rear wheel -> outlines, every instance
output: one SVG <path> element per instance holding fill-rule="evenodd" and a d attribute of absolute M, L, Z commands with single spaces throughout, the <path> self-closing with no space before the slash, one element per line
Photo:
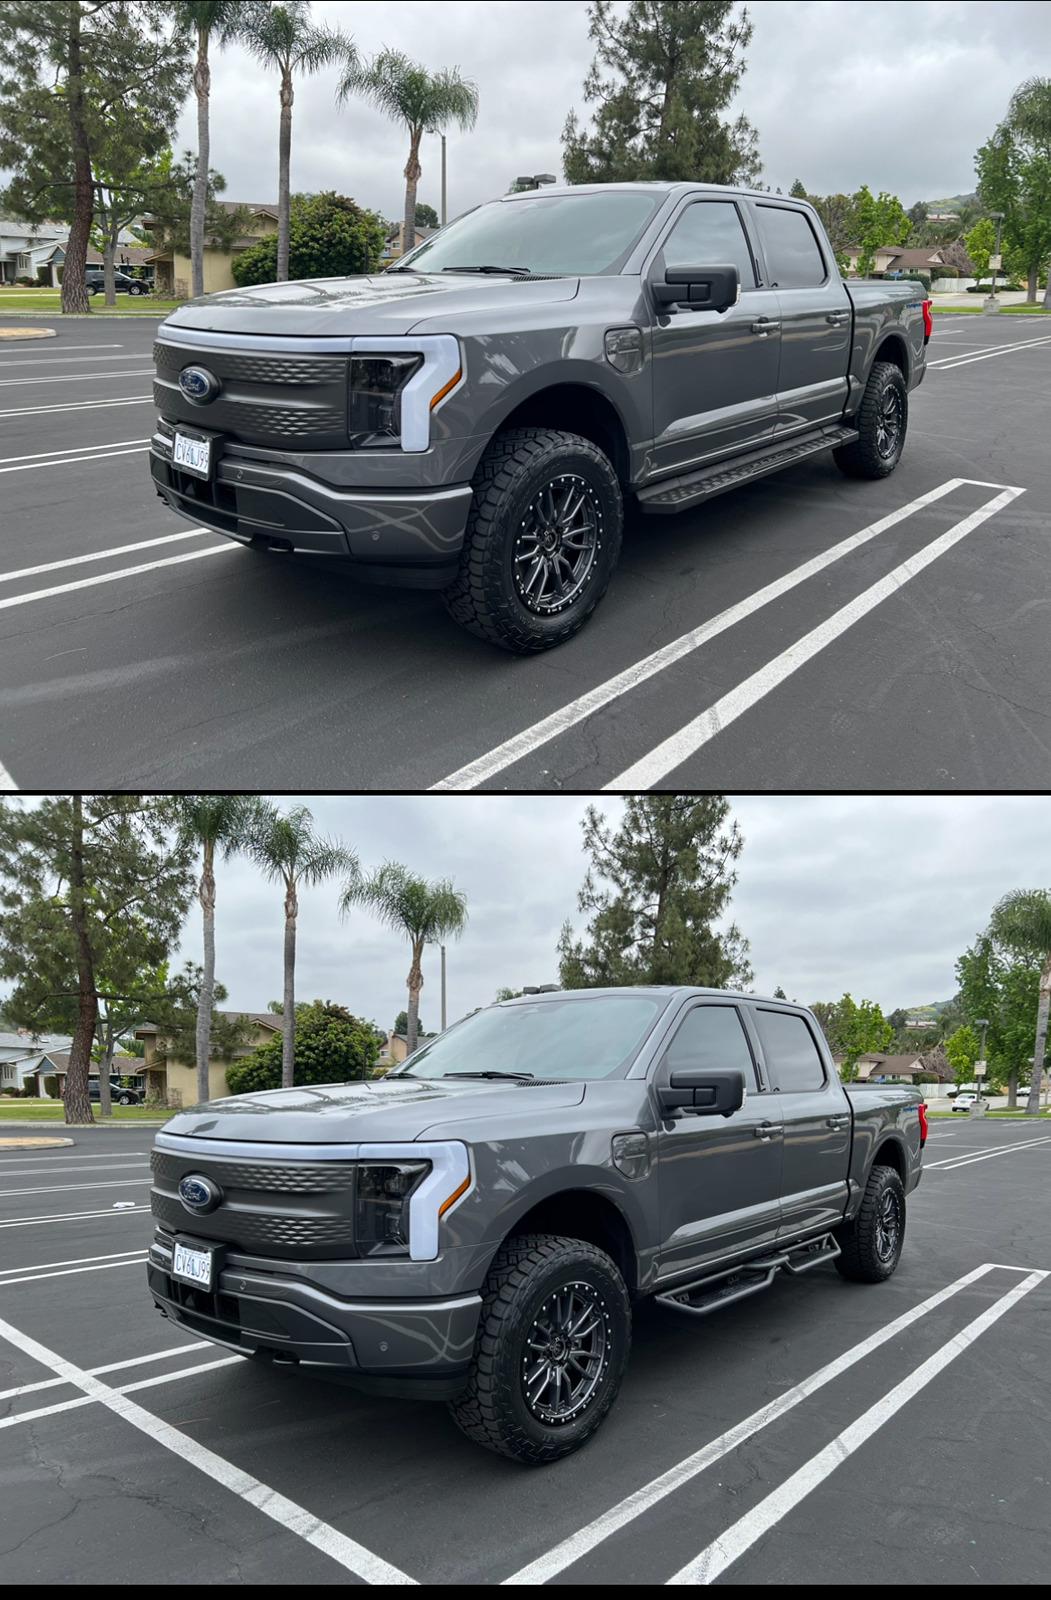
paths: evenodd
<path fill-rule="evenodd" d="M 891 362 L 877 361 L 873 365 L 854 423 L 858 430 L 858 439 L 832 452 L 837 465 L 848 476 L 878 480 L 889 475 L 897 465 L 904 448 L 908 418 L 908 390 L 901 370 Z"/>
<path fill-rule="evenodd" d="M 876 1165 L 871 1171 L 860 1206 L 853 1219 L 834 1232 L 841 1252 L 834 1263 L 841 1276 L 853 1281 L 874 1283 L 884 1281 L 896 1270 L 904 1242 L 906 1222 L 905 1191 L 898 1173 L 892 1167 Z"/>
<path fill-rule="evenodd" d="M 512 653 L 527 654 L 549 649 L 567 640 L 584 624 L 605 593 L 620 552 L 624 499 L 611 461 L 594 443 L 580 436 L 554 429 L 520 428 L 498 435 L 487 448 L 473 480 L 473 498 L 457 578 L 443 593 L 450 615 L 468 630 Z"/>
<path fill-rule="evenodd" d="M 499 1250 L 486 1282 L 473 1362 L 467 1388 L 449 1407 L 459 1427 L 471 1439 L 489 1449 L 529 1465 L 540 1465 L 568 1455 L 593 1435 L 609 1411 L 618 1390 L 630 1348 L 631 1310 L 625 1282 L 610 1256 L 585 1241 L 543 1234 L 514 1237 Z"/>

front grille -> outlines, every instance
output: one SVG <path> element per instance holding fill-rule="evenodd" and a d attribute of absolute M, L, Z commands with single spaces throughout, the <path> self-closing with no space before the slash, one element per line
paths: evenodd
<path fill-rule="evenodd" d="M 304 1163 L 293 1165 L 265 1162 L 247 1162 L 213 1157 L 208 1159 L 206 1170 L 208 1176 L 221 1185 L 242 1189 L 254 1189 L 269 1193 L 291 1193 L 295 1194 L 352 1191 L 354 1184 L 354 1168 L 335 1162 Z M 189 1170 L 197 1170 L 193 1164 L 198 1158 L 155 1151 L 150 1158 L 154 1174 L 177 1185 L 179 1178 Z"/>
<path fill-rule="evenodd" d="M 180 345 L 158 340 L 153 351 L 156 373 L 154 400 L 163 418 L 218 432 L 243 444 L 277 448 L 306 444 L 315 449 L 348 448 L 347 415 L 348 355 L 306 355 Z M 221 385 L 219 395 L 208 405 L 194 405 L 178 388 L 179 375 L 186 366 L 201 366 L 214 375 Z"/>

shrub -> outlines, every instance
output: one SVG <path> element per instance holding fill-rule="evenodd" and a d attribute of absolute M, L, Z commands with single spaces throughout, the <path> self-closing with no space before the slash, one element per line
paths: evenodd
<path fill-rule="evenodd" d="M 289 276 L 292 280 L 365 274 L 376 269 L 384 242 L 385 225 L 375 213 L 364 210 L 348 198 L 329 191 L 313 196 L 294 196 L 291 203 L 289 247 Z M 259 240 L 232 260 L 231 273 L 238 286 L 248 286 L 276 281 L 277 241 L 276 233 Z"/>
<path fill-rule="evenodd" d="M 4 1086 L 0 1088 L 0 1096 L 17 1098 L 21 1094 L 17 1086 Z"/>
<path fill-rule="evenodd" d="M 379 1041 L 371 1026 L 338 1004 L 316 1000 L 312 1003 L 296 1005 L 294 1071 L 294 1081 L 297 1085 L 320 1084 L 364 1079 L 370 1076 L 379 1054 Z M 227 1068 L 227 1083 L 232 1094 L 258 1093 L 279 1087 L 281 1082 L 282 1036 L 278 1034 L 247 1057 Z"/>
<path fill-rule="evenodd" d="M 51 1098 L 59 1098 L 59 1085 L 57 1075 L 53 1075 L 49 1074 L 44 1076 L 44 1086 L 45 1094 Z"/>

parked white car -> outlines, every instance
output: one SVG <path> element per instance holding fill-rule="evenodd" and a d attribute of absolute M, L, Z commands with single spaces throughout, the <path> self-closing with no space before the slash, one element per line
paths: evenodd
<path fill-rule="evenodd" d="M 959 1093 L 956 1097 L 951 1108 L 954 1113 L 958 1111 L 964 1111 L 969 1112 L 978 1102 L 979 1098 L 977 1094 L 973 1093 Z"/>

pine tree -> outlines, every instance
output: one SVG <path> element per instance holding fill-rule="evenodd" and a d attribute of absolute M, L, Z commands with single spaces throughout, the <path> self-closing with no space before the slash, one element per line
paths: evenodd
<path fill-rule="evenodd" d="M 568 920 L 559 940 L 560 979 L 564 988 L 655 983 L 677 983 L 716 987 L 744 986 L 752 980 L 747 944 L 735 924 L 719 932 L 713 925 L 727 910 L 736 875 L 734 865 L 744 845 L 737 822 L 727 823 L 730 808 L 723 795 L 658 795 L 627 796 L 624 819 L 614 831 L 593 806 L 588 808 L 582 826 L 590 866 L 578 898 L 579 910 L 590 915 L 585 940 L 576 940 Z"/>
<path fill-rule="evenodd" d="M 808 197 L 807 190 L 800 179 L 796 177 L 791 186 L 789 192 L 790 196 L 806 200 Z"/>
<path fill-rule="evenodd" d="M 748 12 L 725 0 L 633 0 L 624 14 L 615 9 L 611 0 L 595 0 L 590 6 L 589 32 L 598 49 L 583 86 L 584 99 L 595 108 L 593 129 L 581 128 L 572 110 L 563 131 L 565 177 L 571 183 L 653 180 L 686 180 L 722 183 L 752 183 L 760 172 L 756 132 L 743 115 L 729 121 L 724 115 L 738 89 L 745 69 L 743 53 L 753 34 Z"/>

